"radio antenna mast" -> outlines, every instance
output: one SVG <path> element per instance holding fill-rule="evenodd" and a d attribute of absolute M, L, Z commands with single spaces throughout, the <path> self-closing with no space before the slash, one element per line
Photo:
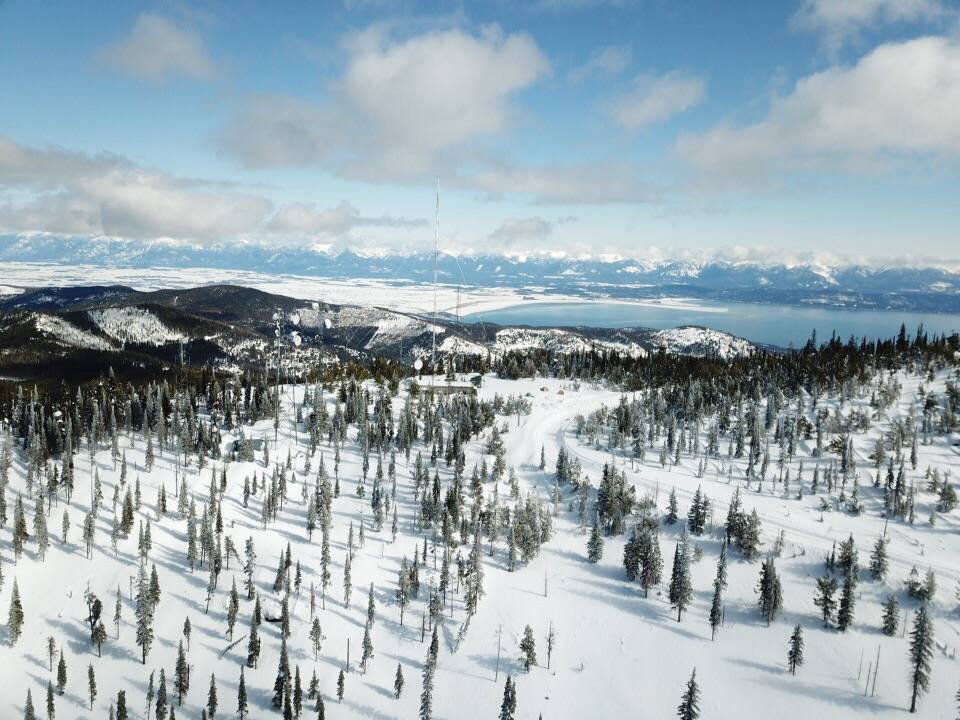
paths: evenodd
<path fill-rule="evenodd" d="M 433 282 L 433 306 L 432 329 L 431 368 L 432 383 L 435 379 L 436 371 L 436 331 L 437 309 L 437 284 L 438 268 L 439 246 L 439 201 L 440 181 L 438 175 L 436 181 L 435 231 L 435 244 L 434 259 Z"/>

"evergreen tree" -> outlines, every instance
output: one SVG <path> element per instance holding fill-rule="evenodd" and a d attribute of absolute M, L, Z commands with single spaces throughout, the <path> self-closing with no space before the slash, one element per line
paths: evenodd
<path fill-rule="evenodd" d="M 767 626 L 775 618 L 782 606 L 782 586 L 772 558 L 768 558 L 762 565 L 757 590 L 759 597 L 759 605 L 762 615 L 766 620 Z"/>
<path fill-rule="evenodd" d="M 837 585 L 835 578 L 829 575 L 821 576 L 817 581 L 817 590 L 814 600 L 814 604 L 821 609 L 821 616 L 825 627 L 829 627 L 836 609 L 836 603 L 835 596 Z"/>
<path fill-rule="evenodd" d="M 24 709 L 24 720 L 37 720 L 32 700 L 31 692 L 28 687 L 27 694 Z"/>
<path fill-rule="evenodd" d="M 46 691 L 46 704 L 47 720 L 54 720 L 55 716 L 55 706 L 53 686 L 51 682 L 48 679 Z"/>
<path fill-rule="evenodd" d="M 689 605 L 692 600 L 693 592 L 689 567 L 689 552 L 685 537 L 676 546 L 669 590 L 669 599 L 672 607 L 677 610 L 677 622 L 681 621 L 682 613 Z"/>
<path fill-rule="evenodd" d="M 337 692 L 338 702 L 342 702 L 344 696 L 345 688 L 345 678 L 343 668 L 339 672 L 337 683 Z"/>
<path fill-rule="evenodd" d="M 845 631 L 852 623 L 854 618 L 855 590 L 855 582 L 852 575 L 847 575 L 844 580 L 837 618 L 837 626 L 839 631 Z"/>
<path fill-rule="evenodd" d="M 696 720 L 700 717 L 699 702 L 700 691 L 696 679 L 696 670 L 694 668 L 683 695 L 680 704 L 677 709 L 677 714 L 680 720 Z"/>
<path fill-rule="evenodd" d="M 160 673 L 155 708 L 155 715 L 157 720 L 165 720 L 168 707 L 168 699 L 165 672 L 164 668 L 160 668 Z"/>
<path fill-rule="evenodd" d="M 212 673 L 211 675 L 206 708 L 209 720 L 213 720 L 218 706 L 218 700 L 217 695 L 215 675 Z"/>
<path fill-rule="evenodd" d="M 238 688 L 237 707 L 237 714 L 241 720 L 244 720 L 248 712 L 248 702 L 245 684 L 244 666 L 241 664 L 240 671 L 240 676 Z"/>
<path fill-rule="evenodd" d="M 529 672 L 530 668 L 537 663 L 535 646 L 535 642 L 532 629 L 529 624 L 524 629 L 524 634 L 519 646 L 521 651 L 521 662 L 523 663 L 525 672 Z"/>
<path fill-rule="evenodd" d="M 603 540 L 600 534 L 598 523 L 595 521 L 592 527 L 589 539 L 587 545 L 587 553 L 589 562 L 595 564 L 599 562 L 602 557 L 603 551 Z"/>
<path fill-rule="evenodd" d="M 67 667 L 64 655 L 62 649 L 61 650 L 57 670 L 57 688 L 58 694 L 63 695 L 67 681 Z"/>
<path fill-rule="evenodd" d="M 515 684 L 509 674 L 505 682 L 504 691 L 499 718 L 499 720 L 514 720 L 516 708 L 516 697 Z"/>
<path fill-rule="evenodd" d="M 362 643 L 361 671 L 365 673 L 369 661 L 373 656 L 373 646 L 370 634 L 370 623 L 366 623 Z"/>
<path fill-rule="evenodd" d="M 789 640 L 788 659 L 788 667 L 792 675 L 795 675 L 797 667 L 803 664 L 803 652 L 804 644 L 801 627 L 798 623 L 794 629 Z"/>
<path fill-rule="evenodd" d="M 11 645 L 15 645 L 22 633 L 22 629 L 24 620 L 24 614 L 19 591 L 17 579 L 15 577 L 12 591 L 7 624 L 10 641 Z"/>
<path fill-rule="evenodd" d="M 925 605 L 921 605 L 916 614 L 912 631 L 911 630 L 909 653 L 910 658 L 911 696 L 910 713 L 916 712 L 917 701 L 920 695 L 925 694 L 929 688 L 931 665 L 933 654 L 934 639 L 932 622 L 929 618 Z"/>
<path fill-rule="evenodd" d="M 889 594 L 883 603 L 883 610 L 881 624 L 881 629 L 884 634 L 888 636 L 894 636 L 899 628 L 899 604 L 894 594 Z"/>
<path fill-rule="evenodd" d="M 92 710 L 97 694 L 97 687 L 95 673 L 92 663 L 88 664 L 88 682 L 87 689 L 90 709 Z M 164 720 L 158 713 L 157 718 L 159 720 Z"/>
<path fill-rule="evenodd" d="M 399 699 L 401 696 L 404 684 L 404 679 L 401 664 L 398 663 L 395 675 L 394 688 L 394 695 L 395 699 Z"/>
<path fill-rule="evenodd" d="M 142 664 L 144 664 L 153 642 L 154 635 L 152 627 L 154 608 L 153 600 L 144 566 L 141 562 L 137 583 L 136 612 L 137 627 L 136 632 L 136 644 L 142 648 Z"/>
<path fill-rule="evenodd" d="M 116 720 L 129 720 L 129 717 L 126 705 L 126 698 L 124 690 L 119 690 L 117 695 L 116 708 Z"/>
<path fill-rule="evenodd" d="M 432 697 L 434 682 L 435 667 L 437 658 L 431 648 L 428 648 L 427 656 L 424 665 L 422 679 L 422 686 L 420 698 L 419 715 L 419 720 L 432 720 Z"/>
<path fill-rule="evenodd" d="M 183 644 L 181 639 L 178 646 L 178 653 L 175 668 L 174 686 L 177 693 L 178 701 L 178 705 L 182 706 L 184 696 L 189 692 L 189 668 L 183 648 Z"/>
<path fill-rule="evenodd" d="M 875 579 L 882 581 L 885 579 L 888 569 L 888 562 L 886 550 L 886 541 L 881 537 L 876 540 L 870 559 L 870 570 Z"/>

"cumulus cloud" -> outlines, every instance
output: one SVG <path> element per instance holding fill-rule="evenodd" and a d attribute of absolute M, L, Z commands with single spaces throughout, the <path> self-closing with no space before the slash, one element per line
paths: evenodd
<path fill-rule="evenodd" d="M 570 216 L 563 217 L 556 220 L 548 220 L 538 216 L 519 218 L 506 218 L 500 226 L 489 235 L 488 239 L 504 248 L 510 248 L 519 244 L 526 250 L 541 246 L 553 233 L 558 226 L 570 223 L 576 222 L 577 218 Z"/>
<path fill-rule="evenodd" d="M 291 98 L 254 98 L 242 105 L 223 135 L 221 146 L 249 167 L 320 164 L 330 167 L 344 177 L 376 181 L 420 179 L 449 164 L 451 152 L 462 151 L 468 143 L 500 134 L 513 120 L 512 97 L 550 71 L 549 63 L 532 38 L 522 33 L 507 35 L 492 27 L 475 36 L 458 29 L 430 32 L 397 41 L 379 26 L 350 37 L 345 44 L 348 60 L 344 75 L 330 89 L 326 103 L 313 103 Z"/>
<path fill-rule="evenodd" d="M 325 210 L 311 204 L 295 203 L 278 207 L 268 198 L 238 190 L 222 183 L 174 176 L 158 170 L 141 167 L 118 155 L 88 155 L 59 148 L 39 149 L 22 146 L 0 136 L 0 231 L 41 231 L 70 234 L 97 234 L 143 239 L 169 238 L 199 243 L 268 237 L 279 243 L 314 237 L 345 239 L 356 229 L 382 227 L 403 231 L 422 227 L 427 221 L 388 216 L 365 216 L 346 201 Z"/>
<path fill-rule="evenodd" d="M 723 124 L 705 133 L 680 136 L 677 152 L 711 184 L 731 185 L 764 182 L 775 171 L 835 170 L 868 169 L 904 157 L 960 157 L 960 42 L 941 37 L 925 37 L 900 43 L 889 43 L 879 46 L 851 66 L 836 66 L 800 79 L 789 93 L 774 98 L 764 119 L 752 125 L 738 126 Z"/>
<path fill-rule="evenodd" d="M 200 80 L 208 80 L 214 77 L 216 70 L 201 37 L 195 30 L 179 26 L 169 19 L 154 13 L 144 13 L 138 17 L 129 35 L 114 44 L 103 49 L 98 56 L 99 60 L 125 73 L 139 78 L 156 81 L 175 76 L 182 76 Z"/>
<path fill-rule="evenodd" d="M 322 209 L 313 204 L 295 203 L 281 207 L 267 223 L 267 229 L 272 232 L 286 235 L 309 236 L 325 235 L 337 237 L 344 236 L 357 227 L 382 227 L 408 229 L 423 227 L 429 223 L 423 219 L 410 219 L 385 215 L 374 217 L 365 217 L 350 203 L 343 201 L 338 205 L 330 208 Z"/>
<path fill-rule="evenodd" d="M 519 166 L 512 164 L 489 164 L 457 175 L 453 180 L 455 185 L 481 190 L 493 197 L 511 193 L 524 194 L 537 204 L 602 204 L 657 201 L 660 191 L 642 178 L 638 168 L 628 163 L 610 161 L 590 163 Z"/>
<path fill-rule="evenodd" d="M 658 76 L 642 75 L 636 78 L 631 89 L 613 101 L 608 108 L 611 116 L 618 125 L 628 130 L 641 130 L 653 124 L 667 120 L 696 106 L 706 95 L 706 82 L 700 78 L 673 72 Z"/>
<path fill-rule="evenodd" d="M 823 34 L 828 46 L 836 50 L 847 39 L 870 27 L 908 22 L 928 21 L 944 15 L 945 9 L 939 0 L 805 0 L 792 18 L 792 25 L 798 29 L 818 32 Z"/>
<path fill-rule="evenodd" d="M 571 83 L 578 84 L 589 78 L 597 76 L 615 76 L 620 74 L 629 66 L 632 55 L 630 48 L 626 46 L 608 46 L 596 50 L 584 64 L 578 66 L 571 70 L 568 77 Z"/>

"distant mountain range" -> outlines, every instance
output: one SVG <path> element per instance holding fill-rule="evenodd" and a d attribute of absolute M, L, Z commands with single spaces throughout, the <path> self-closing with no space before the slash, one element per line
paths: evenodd
<path fill-rule="evenodd" d="M 797 264 L 682 260 L 652 261 L 606 257 L 579 257 L 548 253 L 524 255 L 473 254 L 457 256 L 441 253 L 437 275 L 442 283 L 481 287 L 508 287 L 603 298 L 693 297 L 703 299 L 828 307 L 892 309 L 947 313 L 960 312 L 960 272 L 934 267 Z M 127 267 L 215 268 L 336 278 L 366 278 L 419 282 L 432 281 L 433 253 L 389 253 L 347 249 L 334 251 L 329 246 L 285 247 L 238 243 L 203 246 L 173 241 L 144 241 L 98 236 L 65 236 L 42 233 L 0 234 L 0 262 L 11 261 Z"/>
<path fill-rule="evenodd" d="M 0 380 L 54 381 L 91 379 L 111 371 L 122 377 L 158 377 L 178 372 L 180 368 L 213 366 L 226 371 L 262 367 L 271 362 L 274 346 L 274 312 L 281 311 L 284 325 L 284 368 L 294 375 L 325 363 L 388 357 L 407 363 L 430 356 L 435 332 L 438 357 L 481 360 L 515 351 L 542 350 L 558 355 L 592 352 L 640 357 L 662 351 L 673 354 L 730 359 L 752 353 L 759 347 L 729 334 L 704 328 L 651 329 L 555 328 L 507 327 L 489 323 L 461 324 L 378 308 L 312 302 L 233 285 L 214 285 L 196 288 L 142 292 L 120 285 L 102 286 L 44 287 L 0 298 Z"/>

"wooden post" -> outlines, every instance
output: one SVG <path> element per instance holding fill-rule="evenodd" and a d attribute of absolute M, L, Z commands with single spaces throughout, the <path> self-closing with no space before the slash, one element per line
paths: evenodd
<path fill-rule="evenodd" d="M 347 638 L 347 651 L 346 666 L 347 672 L 350 672 L 350 640 L 351 639 Z"/>
<path fill-rule="evenodd" d="M 498 628 L 498 644 L 496 665 L 495 672 L 495 682 L 499 681 L 498 680 L 499 670 L 499 666 L 501 650 L 501 645 L 502 623 Z"/>
<path fill-rule="evenodd" d="M 874 666 L 874 673 L 872 686 L 870 695 L 873 697 L 875 693 L 876 684 L 879 665 L 880 645 L 878 644 L 877 656 L 876 657 L 876 662 Z"/>

